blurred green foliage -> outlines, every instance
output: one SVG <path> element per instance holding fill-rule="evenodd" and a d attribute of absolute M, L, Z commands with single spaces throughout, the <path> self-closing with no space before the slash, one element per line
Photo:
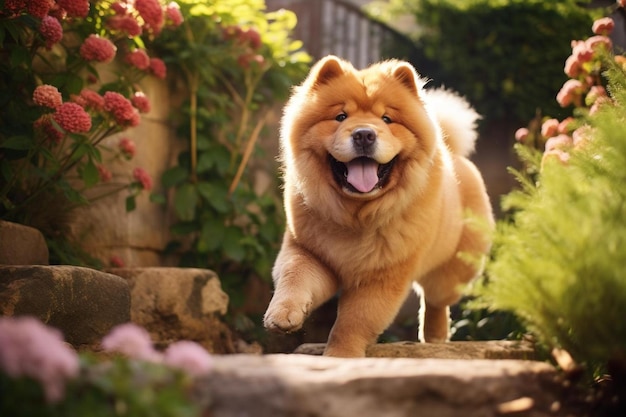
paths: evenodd
<path fill-rule="evenodd" d="M 539 107 L 544 114 L 563 115 L 565 110 L 559 108 L 554 99 L 555 94 L 566 79 L 563 69 L 563 63 L 571 51 L 570 42 L 586 35 L 594 17 L 603 12 L 585 7 L 585 1 L 564 0 L 560 1 L 526 0 L 391 0 L 390 18 L 400 13 L 414 16 L 417 29 L 412 36 L 423 51 L 426 61 L 413 63 L 422 74 L 433 79 L 433 84 L 442 84 L 465 95 L 485 119 L 508 118 L 523 121 L 528 120 L 534 116 Z"/>
<path fill-rule="evenodd" d="M 152 46 L 167 63 L 177 89 L 185 95 L 178 109 L 172 115 L 177 126 L 177 136 L 184 141 L 177 164 L 162 176 L 164 188 L 172 190 L 174 208 L 177 221 L 171 229 L 177 238 L 168 245 L 168 251 L 181 255 L 181 266 L 212 268 L 218 273 L 234 307 L 244 304 L 244 286 L 252 276 L 271 280 L 270 270 L 281 240 L 284 221 L 275 165 L 271 163 L 275 155 L 264 155 L 259 140 L 271 111 L 278 111 L 291 86 L 302 79 L 308 69 L 310 57 L 301 51 L 302 43 L 291 39 L 290 34 L 297 21 L 293 12 L 283 10 L 266 14 L 264 0 L 180 0 L 179 4 L 185 21 L 178 29 L 160 37 Z M 271 180 L 268 187 L 254 187 L 260 173 Z"/>

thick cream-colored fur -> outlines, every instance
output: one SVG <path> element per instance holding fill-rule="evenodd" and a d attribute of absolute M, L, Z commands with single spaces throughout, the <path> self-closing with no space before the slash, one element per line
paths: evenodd
<path fill-rule="evenodd" d="M 316 64 L 305 81 L 296 88 L 285 108 L 281 129 L 281 154 L 285 186 L 284 195 L 288 226 L 273 271 L 275 291 L 263 322 L 268 329 L 288 332 L 298 330 L 311 311 L 339 292 L 338 317 L 327 342 L 326 355 L 352 357 L 363 356 L 367 347 L 391 323 L 414 281 L 423 288 L 424 320 L 420 333 L 425 341 L 438 342 L 448 340 L 448 306 L 458 300 L 460 287 L 479 273 L 479 264 L 465 261 L 457 255 L 462 252 L 479 257 L 487 252 L 490 244 L 486 235 L 466 225 L 465 216 L 469 212 L 491 223 L 492 212 L 482 179 L 477 169 L 466 157 L 474 147 L 477 115 L 463 99 L 447 91 L 424 91 L 424 82 L 407 62 L 385 61 L 360 71 L 345 61 L 329 55 Z M 391 162 L 392 167 L 384 182 L 367 193 L 357 192 L 339 181 L 331 168 L 330 159 L 346 163 L 359 156 L 354 148 L 354 131 L 365 127 L 376 132 L 376 142 L 369 157 L 382 166 Z M 346 115 L 345 120 L 336 118 L 339 114 Z"/>

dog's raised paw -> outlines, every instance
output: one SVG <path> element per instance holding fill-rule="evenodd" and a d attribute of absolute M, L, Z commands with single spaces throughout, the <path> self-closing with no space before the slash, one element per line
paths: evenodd
<path fill-rule="evenodd" d="M 299 330 L 302 326 L 307 315 L 307 310 L 299 306 L 289 303 L 290 304 L 285 303 L 281 304 L 272 304 L 265 313 L 264 322 L 265 328 L 271 331 L 290 333 Z"/>

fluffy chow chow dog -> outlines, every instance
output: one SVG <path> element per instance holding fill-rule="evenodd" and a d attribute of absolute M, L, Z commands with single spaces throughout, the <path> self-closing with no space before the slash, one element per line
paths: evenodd
<path fill-rule="evenodd" d="M 273 269 L 275 291 L 264 318 L 265 328 L 289 333 L 300 328 L 310 312 L 339 292 L 338 315 L 329 337 L 324 355 L 348 357 L 364 356 L 366 349 L 391 323 L 415 281 L 422 287 L 422 314 L 420 339 L 429 342 L 444 342 L 449 337 L 449 305 L 459 301 L 461 287 L 479 274 L 480 263 L 467 258 L 479 258 L 489 250 L 489 240 L 484 232 L 467 224 L 468 213 L 492 224 L 492 212 L 483 181 L 477 169 L 466 157 L 473 150 L 476 137 L 475 124 L 478 116 L 461 97 L 443 90 L 424 90 L 425 82 L 408 63 L 394 60 L 382 62 L 361 70 L 334 56 L 329 56 L 316 63 L 305 81 L 295 89 L 285 108 L 280 138 L 287 226 L 281 249 Z"/>

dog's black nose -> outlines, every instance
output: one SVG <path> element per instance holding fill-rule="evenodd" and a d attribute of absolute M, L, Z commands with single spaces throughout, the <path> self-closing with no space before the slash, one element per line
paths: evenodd
<path fill-rule="evenodd" d="M 355 148 L 366 152 L 370 150 L 372 146 L 375 142 L 377 137 L 376 132 L 371 128 L 356 128 L 352 133 L 352 138 Z"/>

